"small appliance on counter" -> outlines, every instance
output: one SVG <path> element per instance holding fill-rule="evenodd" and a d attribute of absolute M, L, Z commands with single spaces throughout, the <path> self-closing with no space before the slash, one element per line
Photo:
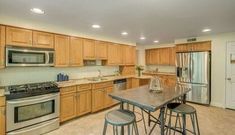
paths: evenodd
<path fill-rule="evenodd" d="M 59 73 L 58 75 L 57 73 L 57 82 L 68 81 L 69 81 L 69 76 L 66 74 Z"/>
<path fill-rule="evenodd" d="M 161 82 L 159 77 L 155 76 L 151 78 L 149 86 L 150 91 L 158 93 L 161 93 L 162 91 Z"/>

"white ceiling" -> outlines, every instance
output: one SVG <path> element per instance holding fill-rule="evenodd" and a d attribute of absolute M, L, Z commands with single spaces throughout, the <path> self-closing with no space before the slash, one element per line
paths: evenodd
<path fill-rule="evenodd" d="M 100 35 L 114 39 L 129 42 L 148 45 L 153 44 L 153 40 L 160 40 L 159 44 L 164 43 L 169 43 L 174 42 L 174 39 L 181 38 L 206 35 L 200 31 L 204 28 L 210 28 L 213 30 L 209 34 L 213 34 L 229 32 L 235 32 L 235 0 L 0 0 L 0 15 L 15 17 L 21 20 L 31 20 L 46 24 L 54 25 L 69 29 L 76 30 L 87 35 Z M 30 13 L 30 9 L 34 7 L 42 8 L 45 12 L 45 15 L 35 15 Z M 101 25 L 101 29 L 95 31 L 90 28 L 93 23 Z M 125 37 L 121 36 L 121 31 L 126 31 L 130 34 Z M 147 39 L 141 42 L 139 38 L 143 35 Z"/>

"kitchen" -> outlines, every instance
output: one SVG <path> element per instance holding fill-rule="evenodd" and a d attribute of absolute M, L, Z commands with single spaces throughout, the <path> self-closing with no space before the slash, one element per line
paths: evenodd
<path fill-rule="evenodd" d="M 194 134 L 221 134 L 228 135 L 233 134 L 235 128 L 227 128 L 235 125 L 234 99 L 233 80 L 232 72 L 234 56 L 233 48 L 235 39 L 233 13 L 227 14 L 234 9 L 232 1 L 226 2 L 215 1 L 215 8 L 208 10 L 204 7 L 212 4 L 208 1 L 204 3 L 196 2 L 186 3 L 152 1 L 146 2 L 120 2 L 112 3 L 105 1 L 92 3 L 79 1 L 66 3 L 62 0 L 57 2 L 61 9 L 73 9 L 56 11 L 60 8 L 54 7 L 54 1 L 28 2 L 7 0 L 1 0 L 0 5 L 0 112 L 0 134 L 41 134 L 45 133 L 52 134 L 101 134 L 105 128 L 106 115 L 118 109 L 121 101 L 121 110 L 132 110 L 135 105 L 134 114 L 137 128 L 133 125 L 133 131 L 139 130 L 139 134 L 170 134 L 178 130 L 168 123 L 170 114 L 162 115 L 162 111 L 170 111 L 164 108 L 174 99 L 193 107 L 198 115 L 198 120 L 193 119 L 194 123 L 199 123 L 200 130 Z M 147 97 L 148 94 L 140 95 L 135 95 L 150 87 L 155 78 L 163 89 L 161 93 Z M 190 6 L 191 4 L 205 12 L 202 23 L 195 23 L 199 13 L 192 12 Z M 193 127 L 189 117 L 178 133 L 186 134 L 186 130 L 197 130 L 197 126 Z M 167 101 L 157 101 L 164 95 L 173 96 Z M 154 119 L 159 116 L 159 127 L 153 125 L 158 122 L 151 121 L 150 116 Z M 180 83 L 190 84 L 190 88 L 178 87 Z M 106 134 L 114 134 L 109 123 Z M 166 12 L 165 5 L 172 5 L 172 11 Z M 148 13 L 152 13 L 162 19 L 151 18 Z M 129 12 L 125 10 L 124 5 L 134 8 Z M 181 5 L 189 12 L 183 15 Z M 121 125 L 120 132 L 128 132 Z M 164 102 L 164 106 L 157 107 L 160 102 Z M 202 87 L 197 87 L 193 84 L 202 84 Z M 142 11 L 139 15 L 135 14 L 137 10 Z M 170 22 L 175 20 L 175 28 Z M 117 15 L 123 20 L 114 17 L 108 18 Z M 163 117 L 167 117 L 165 121 L 161 121 Z M 157 24 L 149 23 L 148 19 Z M 154 27 L 159 31 L 153 32 Z M 176 91 L 169 92 L 175 87 Z M 193 22 L 186 22 L 190 18 Z M 153 99 L 148 103 L 146 99 Z M 8 9 L 17 9 L 18 12 Z M 111 13 L 105 13 L 110 9 Z M 159 13 L 165 14 L 165 18 Z M 178 89 L 183 93 L 177 93 Z M 166 128 L 160 128 L 164 124 Z M 173 119 L 172 125 L 176 124 Z M 158 6 L 156 10 L 153 5 Z M 183 19 L 178 21 L 177 17 Z M 218 17 L 213 17 L 217 13 Z M 210 21 L 214 19 L 214 24 Z M 153 112 L 148 113 L 148 109 Z M 222 118 L 217 118 L 218 114 Z M 129 93 L 133 96 L 128 97 Z M 138 101 L 137 105 L 134 101 Z M 184 118 L 182 115 L 182 123 Z"/>

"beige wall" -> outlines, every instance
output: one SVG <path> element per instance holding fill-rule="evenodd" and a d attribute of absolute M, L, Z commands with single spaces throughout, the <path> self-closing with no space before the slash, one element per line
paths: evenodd
<path fill-rule="evenodd" d="M 211 73 L 211 96 L 212 98 L 211 105 L 225 108 L 225 92 L 226 84 L 225 86 L 226 70 L 225 66 L 226 60 L 226 46 L 227 42 L 234 41 L 235 41 L 235 32 L 233 33 L 228 33 L 215 35 L 207 36 L 197 37 L 198 41 L 206 41 L 211 40 L 212 42 L 212 57 L 211 68 L 212 66 Z M 139 63 L 144 65 L 145 64 L 144 55 L 144 49 L 147 48 L 152 48 L 166 46 L 170 46 L 170 44 L 164 44 L 162 45 L 158 45 L 142 46 L 138 46 L 136 47 L 140 50 L 138 55 L 142 55 L 142 59 L 141 57 L 138 61 Z M 188 41 L 185 39 L 176 39 L 175 42 L 175 44 L 181 43 L 185 43 Z"/>

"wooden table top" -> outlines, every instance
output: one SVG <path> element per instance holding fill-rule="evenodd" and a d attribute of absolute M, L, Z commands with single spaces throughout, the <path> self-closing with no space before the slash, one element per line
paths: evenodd
<path fill-rule="evenodd" d="M 176 99 L 182 96 L 191 90 L 189 87 L 181 85 L 177 85 L 174 87 L 163 88 L 163 91 L 160 93 L 151 92 L 147 85 L 145 86 L 126 90 L 114 92 L 109 94 L 112 98 L 122 102 L 128 103 L 146 110 L 153 112 L 157 110 Z"/>

